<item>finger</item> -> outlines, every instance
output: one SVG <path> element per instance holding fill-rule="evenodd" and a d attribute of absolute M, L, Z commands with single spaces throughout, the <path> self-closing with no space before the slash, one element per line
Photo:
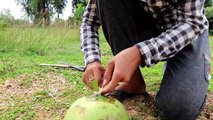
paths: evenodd
<path fill-rule="evenodd" d="M 84 71 L 83 78 L 82 79 L 85 84 L 91 89 L 92 88 L 89 83 L 91 80 L 94 80 L 94 76 L 92 72 L 88 71 L 86 71 L 85 73 Z"/>
<path fill-rule="evenodd" d="M 102 79 L 99 84 L 100 84 L 101 87 L 103 87 L 104 76 L 105 70 L 106 69 L 102 68 L 102 72 L 101 76 L 102 74 Z"/>
<path fill-rule="evenodd" d="M 112 92 L 114 91 L 119 82 L 120 80 L 121 82 L 121 77 L 119 72 L 115 71 L 113 73 L 112 79 L 105 87 L 100 90 L 101 93 L 103 94 L 107 93 Z"/>
<path fill-rule="evenodd" d="M 111 80 L 114 69 L 114 62 L 112 61 L 110 61 L 107 66 L 106 70 L 104 74 L 104 77 L 103 86 L 107 85 L 110 81 Z"/>
<path fill-rule="evenodd" d="M 103 78 L 103 75 L 102 70 L 98 70 L 94 71 L 94 76 L 95 80 L 99 81 L 98 82 L 99 87 L 100 86 L 102 82 Z"/>

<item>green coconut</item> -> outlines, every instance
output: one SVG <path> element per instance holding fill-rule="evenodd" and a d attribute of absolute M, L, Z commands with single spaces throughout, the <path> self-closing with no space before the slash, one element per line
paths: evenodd
<path fill-rule="evenodd" d="M 96 94 L 97 95 L 86 96 L 88 97 L 83 97 L 75 101 L 68 110 L 65 116 L 64 120 L 129 120 L 129 116 L 122 103 L 121 103 L 117 100 L 113 98 L 103 96 L 99 94 L 98 95 Z"/>

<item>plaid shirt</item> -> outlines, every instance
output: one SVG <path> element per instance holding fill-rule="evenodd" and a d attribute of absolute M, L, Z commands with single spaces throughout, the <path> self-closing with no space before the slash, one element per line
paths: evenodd
<path fill-rule="evenodd" d="M 142 3 L 145 4 L 144 9 L 146 12 L 151 14 L 153 18 L 157 21 L 158 28 L 162 30 L 167 30 L 157 37 L 141 42 L 136 45 L 140 51 L 145 64 L 148 67 L 153 65 L 160 61 L 165 60 L 172 57 L 186 46 L 194 42 L 198 38 L 199 34 L 203 32 L 206 29 L 208 29 L 208 22 L 204 14 L 204 0 L 189 0 L 175 7 L 164 0 L 141 0 Z M 83 22 L 81 28 L 81 48 L 85 55 L 85 65 L 94 61 L 100 61 L 99 39 L 98 34 L 98 29 L 101 25 L 99 19 L 96 14 L 96 0 L 90 0 L 86 8 L 86 10 L 83 16 Z"/>

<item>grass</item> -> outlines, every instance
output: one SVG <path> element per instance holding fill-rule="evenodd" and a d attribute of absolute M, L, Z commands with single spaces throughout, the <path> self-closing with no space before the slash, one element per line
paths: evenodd
<path fill-rule="evenodd" d="M 82 73 L 68 69 L 62 69 L 50 67 L 42 67 L 38 65 L 41 63 L 60 63 L 60 61 L 66 62 L 78 66 L 84 65 L 83 54 L 80 50 L 80 37 L 79 29 L 75 28 L 71 29 L 65 28 L 27 28 L 23 29 L 17 28 L 8 28 L 0 31 L 0 89 L 5 90 L 3 91 L 10 94 L 6 96 L 0 90 L 0 98 L 6 103 L 0 103 L 0 120 L 19 119 L 37 119 L 41 118 L 54 119 L 61 119 L 61 117 L 70 105 L 72 103 L 78 98 L 91 93 L 84 85 L 81 80 Z M 145 68 L 141 70 L 146 80 L 148 91 L 155 92 L 157 91 L 163 74 L 163 63 L 155 65 L 152 69 Z M 102 61 L 105 66 L 112 55 L 110 49 L 106 42 L 105 42 L 103 34 L 100 34 L 100 45 L 102 53 Z M 213 51 L 213 36 L 210 35 L 211 51 Z M 213 93 L 213 84 L 212 79 L 208 90 Z M 213 61 L 213 57 L 211 54 L 211 61 Z M 65 81 L 68 84 L 61 84 Z M 11 88 L 13 90 L 10 95 Z M 19 92 L 19 96 L 18 94 L 13 92 Z M 58 94 L 54 94 L 55 91 Z"/>

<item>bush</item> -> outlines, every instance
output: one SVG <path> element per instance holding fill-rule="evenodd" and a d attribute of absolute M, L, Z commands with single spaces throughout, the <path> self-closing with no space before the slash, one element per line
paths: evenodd
<path fill-rule="evenodd" d="M 3 20 L 0 19 L 0 30 L 4 30 L 7 26 L 8 27 L 7 23 Z"/>
<path fill-rule="evenodd" d="M 72 17 L 71 15 L 68 19 L 68 24 L 72 26 L 77 26 L 78 28 L 80 24 L 81 24 L 83 16 L 85 10 L 85 6 L 82 4 L 80 3 L 76 5 L 76 8 Z"/>
<path fill-rule="evenodd" d="M 11 11 L 8 9 L 4 9 L 0 11 L 0 29 L 3 29 L 7 27 L 12 26 L 14 19 L 15 18 L 11 15 Z"/>
<path fill-rule="evenodd" d="M 213 6 L 209 7 L 207 7 L 206 10 L 206 15 L 209 22 L 209 29 L 212 30 L 213 30 Z"/>
<path fill-rule="evenodd" d="M 212 35 L 213 35 L 213 29 L 211 30 L 209 30 L 209 34 Z"/>
<path fill-rule="evenodd" d="M 76 10 L 74 14 L 74 19 L 77 21 L 81 21 L 83 16 L 83 14 L 85 10 L 85 6 L 82 5 L 84 4 L 77 4 Z"/>

